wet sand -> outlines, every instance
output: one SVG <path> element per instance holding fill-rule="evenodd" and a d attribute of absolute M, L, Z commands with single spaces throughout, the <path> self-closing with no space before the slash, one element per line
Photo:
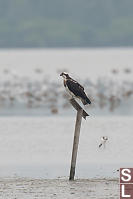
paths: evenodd
<path fill-rule="evenodd" d="M 119 184 L 118 180 L 96 179 L 98 180 L 79 180 L 71 181 L 71 182 L 66 179 L 49 180 L 41 179 L 18 178 L 3 179 L 1 177 L 0 182 L 0 199 L 40 199 L 44 198 L 49 199 L 53 198 L 54 199 L 85 199 L 118 199 L 119 197 Z"/>

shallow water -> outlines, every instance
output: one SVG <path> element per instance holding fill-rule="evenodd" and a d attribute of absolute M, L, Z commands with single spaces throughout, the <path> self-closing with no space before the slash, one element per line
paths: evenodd
<path fill-rule="evenodd" d="M 34 78 L 41 78 L 35 73 L 35 69 L 39 68 L 43 70 L 42 75 L 47 75 L 55 80 L 59 81 L 58 80 L 59 73 L 62 71 L 67 70 L 76 78 L 91 78 L 92 80 L 100 76 L 105 76 L 109 75 L 112 69 L 117 69 L 121 78 L 124 76 L 124 68 L 133 68 L 132 59 L 133 52 L 133 48 L 89 48 L 87 49 L 27 49 L 22 49 L 0 50 L 0 70 L 1 74 L 0 77 L 2 78 L 3 74 L 2 73 L 4 69 L 8 69 L 14 72 L 12 73 L 19 76 L 23 75 L 30 76 Z M 132 78 L 132 74 L 128 74 L 128 78 Z"/>
<path fill-rule="evenodd" d="M 51 114 L 52 113 L 71 113 L 68 102 L 64 97 L 64 88 L 62 84 L 62 78 L 58 75 L 63 71 L 68 71 L 71 76 L 85 86 L 85 90 L 92 102 L 92 106 L 90 106 L 91 113 L 95 115 L 129 115 L 133 116 L 132 97 L 133 89 L 132 76 L 133 66 L 132 62 L 133 48 L 101 48 L 97 49 L 92 49 L 22 49 L 0 50 L 0 116 L 25 115 L 38 115 L 38 116 Z"/>
<path fill-rule="evenodd" d="M 0 177 L 11 177 L 16 176 L 23 177 L 44 178 L 48 179 L 62 177 L 68 177 L 69 175 L 72 148 L 75 120 L 75 116 L 71 117 L 54 117 L 8 117 L 0 118 L 0 159 L 1 157 L 0 166 Z M 91 117 L 86 120 L 83 120 L 82 123 L 76 170 L 76 178 L 110 178 L 118 178 L 120 174 L 116 171 L 121 167 L 132 167 L 133 165 L 132 157 L 133 151 L 133 144 L 132 146 L 133 135 L 132 131 L 133 127 L 133 117 L 95 117 Z M 108 136 L 108 140 L 105 146 L 99 149 L 100 140 L 101 136 Z"/>

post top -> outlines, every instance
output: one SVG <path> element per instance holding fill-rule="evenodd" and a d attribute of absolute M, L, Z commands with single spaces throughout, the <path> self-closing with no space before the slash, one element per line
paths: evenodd
<path fill-rule="evenodd" d="M 82 109 L 83 109 L 83 113 L 82 116 L 86 121 L 86 117 L 90 115 L 80 106 L 76 100 L 72 98 L 72 99 L 69 100 L 73 107 L 78 111 Z"/>

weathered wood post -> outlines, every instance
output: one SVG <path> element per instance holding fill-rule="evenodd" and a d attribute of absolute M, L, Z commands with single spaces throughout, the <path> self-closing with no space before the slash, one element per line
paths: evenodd
<path fill-rule="evenodd" d="M 82 119 L 82 116 L 85 120 L 87 115 L 88 116 L 89 116 L 77 102 L 73 99 L 71 99 L 70 102 L 75 109 L 77 110 L 77 114 L 75 128 L 74 135 L 73 146 L 72 155 L 71 164 L 70 173 L 69 180 L 74 180 L 75 173 L 76 163 L 78 148 L 79 141 L 80 131 Z"/>

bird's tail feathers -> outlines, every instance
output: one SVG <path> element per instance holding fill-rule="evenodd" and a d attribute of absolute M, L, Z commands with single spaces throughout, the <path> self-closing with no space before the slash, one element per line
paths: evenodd
<path fill-rule="evenodd" d="M 87 96 L 86 99 L 86 100 L 88 104 L 91 104 L 91 102 Z"/>
<path fill-rule="evenodd" d="M 88 104 L 86 100 L 85 99 L 81 99 L 81 100 L 83 104 L 83 105 L 87 105 Z"/>
<path fill-rule="evenodd" d="M 81 100 L 83 104 L 84 105 L 91 104 L 91 102 L 87 96 L 84 100 L 83 97 Z"/>

